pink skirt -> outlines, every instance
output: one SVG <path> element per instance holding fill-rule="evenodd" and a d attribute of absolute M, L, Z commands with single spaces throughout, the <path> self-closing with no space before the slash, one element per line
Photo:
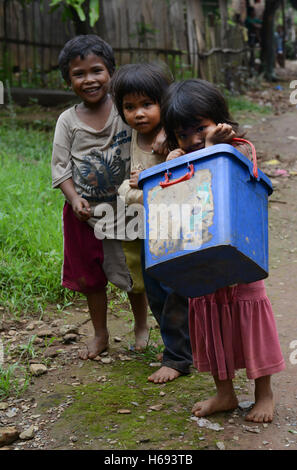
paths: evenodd
<path fill-rule="evenodd" d="M 247 377 L 251 379 L 273 374 L 284 369 L 285 365 L 281 350 L 275 321 L 270 302 L 266 294 L 264 280 L 248 284 L 240 284 L 233 287 L 222 288 L 211 294 L 201 297 L 190 299 L 189 304 L 189 326 L 194 365 L 199 371 L 204 372 L 208 371 L 221 380 L 233 379 L 235 375 L 235 370 L 245 368 Z"/>

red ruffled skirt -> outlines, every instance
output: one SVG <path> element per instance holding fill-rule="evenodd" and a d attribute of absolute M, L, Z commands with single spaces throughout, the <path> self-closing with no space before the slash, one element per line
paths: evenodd
<path fill-rule="evenodd" d="M 211 294 L 201 297 L 190 299 L 189 306 L 189 326 L 194 366 L 201 372 L 209 371 L 212 375 L 217 377 L 221 380 L 233 379 L 235 375 L 235 370 L 245 368 L 248 379 L 255 379 L 259 377 L 273 374 L 284 369 L 285 365 L 281 350 L 275 321 L 271 305 L 266 293 L 264 281 L 259 281 L 249 284 L 240 284 L 233 287 L 222 288 Z"/>

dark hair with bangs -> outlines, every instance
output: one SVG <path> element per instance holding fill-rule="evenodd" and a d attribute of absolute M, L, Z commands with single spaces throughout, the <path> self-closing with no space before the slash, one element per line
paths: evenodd
<path fill-rule="evenodd" d="M 212 84 L 204 80 L 196 79 L 190 79 L 172 84 L 165 93 L 161 109 L 161 121 L 167 137 L 167 145 L 170 150 L 177 148 L 178 144 L 174 133 L 179 129 L 186 129 L 195 125 L 198 121 L 198 117 L 209 118 L 217 124 L 222 123 L 230 124 L 235 132 L 238 133 L 238 124 L 232 120 L 225 99 L 219 90 Z"/>
<path fill-rule="evenodd" d="M 70 83 L 69 68 L 70 62 L 78 56 L 83 60 L 88 55 L 92 53 L 102 59 L 111 77 L 113 75 L 115 68 L 115 62 L 113 50 L 111 46 L 98 36 L 93 34 L 88 35 L 80 35 L 73 38 L 66 43 L 59 55 L 58 63 L 62 75 L 64 79 L 68 84 Z"/>
<path fill-rule="evenodd" d="M 123 100 L 126 95 L 132 93 L 142 95 L 146 95 L 155 103 L 159 103 L 160 105 L 164 94 L 170 84 L 173 80 L 168 71 L 157 64 L 141 63 L 136 64 L 128 64 L 121 67 L 117 70 L 112 78 L 110 85 L 110 90 L 115 104 L 120 115 L 126 123 L 123 111 Z"/>

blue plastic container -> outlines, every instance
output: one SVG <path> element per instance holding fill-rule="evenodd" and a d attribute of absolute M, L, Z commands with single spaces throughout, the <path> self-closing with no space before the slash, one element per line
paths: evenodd
<path fill-rule="evenodd" d="M 268 274 L 268 196 L 273 192 L 270 180 L 262 171 L 258 170 L 258 179 L 253 176 L 253 163 L 231 145 L 219 144 L 158 165 L 142 172 L 139 179 L 139 186 L 143 188 L 145 215 L 145 267 L 149 274 L 183 296 L 195 297 L 211 293 L 219 288 L 238 283 L 247 283 L 266 278 Z M 187 180 L 162 188 L 163 182 L 179 179 L 184 179 L 186 174 Z"/>

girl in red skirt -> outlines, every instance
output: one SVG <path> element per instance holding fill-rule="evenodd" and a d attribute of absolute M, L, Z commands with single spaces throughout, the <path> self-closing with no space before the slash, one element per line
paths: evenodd
<path fill-rule="evenodd" d="M 248 379 L 255 379 L 255 404 L 245 419 L 254 422 L 272 422 L 274 405 L 271 383 L 271 375 L 284 369 L 285 365 L 280 346 L 275 321 L 270 302 L 265 291 L 264 280 L 248 284 L 239 284 L 219 289 L 211 294 L 191 299 L 189 303 L 189 326 L 194 365 L 201 372 L 209 371 L 213 375 L 217 390 L 217 394 L 207 400 L 195 403 L 192 411 L 198 417 L 206 416 L 216 412 L 230 410 L 239 406 L 233 384 L 236 369 L 245 368 Z M 167 160 L 219 143 L 228 143 L 239 145 L 231 140 L 238 135 L 238 125 L 231 118 L 224 97 L 211 83 L 201 80 L 192 79 L 170 85 L 162 107 L 162 119 L 170 151 Z M 240 144 L 240 152 L 247 153 L 244 145 Z"/>

